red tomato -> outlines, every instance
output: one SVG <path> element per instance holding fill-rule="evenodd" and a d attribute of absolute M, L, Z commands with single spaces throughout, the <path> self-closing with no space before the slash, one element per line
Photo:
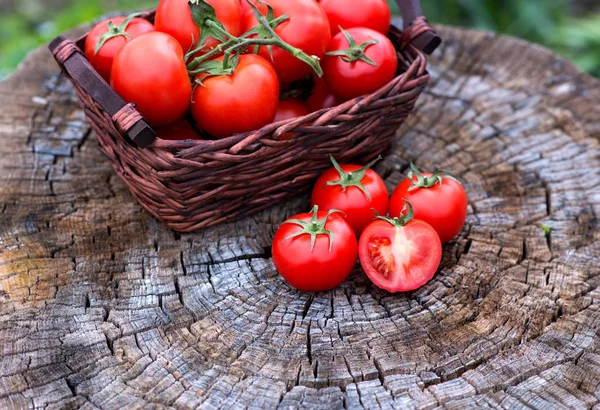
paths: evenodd
<path fill-rule="evenodd" d="M 450 241 L 460 232 L 464 224 L 467 214 L 468 201 L 466 193 L 462 185 L 454 179 L 439 173 L 434 174 L 428 173 L 421 173 L 411 164 L 413 168 L 408 177 L 398 185 L 392 195 L 390 205 L 390 216 L 398 217 L 402 211 L 403 199 L 409 201 L 413 205 L 415 218 L 425 221 L 435 229 L 443 243 Z"/>
<path fill-rule="evenodd" d="M 276 116 L 273 122 L 276 122 L 304 116 L 309 114 L 309 111 L 304 102 L 296 99 L 291 98 L 289 99 L 279 101 L 279 105 L 277 111 Z M 296 133 L 289 132 L 284 134 L 280 137 L 280 140 L 285 140 L 293 137 Z"/>
<path fill-rule="evenodd" d="M 333 36 L 340 32 L 340 26 L 345 29 L 357 27 L 362 27 L 372 29 L 385 35 L 388 33 L 391 22 L 391 12 L 386 0 L 321 0 L 320 5 L 327 14 L 330 24 L 332 35 Z"/>
<path fill-rule="evenodd" d="M 337 34 L 330 42 L 327 54 L 323 61 L 324 79 L 334 93 L 342 98 L 349 99 L 370 93 L 380 88 L 394 78 L 398 64 L 396 53 L 393 45 L 389 39 L 379 32 L 365 28 L 353 28 L 346 31 L 354 40 L 355 44 L 348 40 L 344 32 Z M 333 55 L 328 53 L 348 51 L 348 55 L 352 56 L 350 61 L 347 57 Z M 377 44 L 368 45 L 362 54 L 360 52 L 361 46 L 376 41 Z M 374 65 L 364 60 L 362 56 L 371 60 Z"/>
<path fill-rule="evenodd" d="M 333 94 L 329 87 L 325 82 L 323 78 L 320 78 L 313 74 L 314 85 L 312 93 L 307 101 L 307 105 L 310 112 L 314 112 L 326 108 L 330 108 L 339 105 L 345 101 L 341 98 Z"/>
<path fill-rule="evenodd" d="M 275 234 L 272 245 L 272 253 L 274 265 L 278 271 L 287 282 L 301 291 L 312 292 L 325 291 L 336 287 L 346 279 L 355 265 L 357 256 L 357 242 L 353 231 L 343 217 L 331 212 L 317 211 L 316 206 L 311 213 L 300 214 L 293 217 L 282 224 Z"/>
<path fill-rule="evenodd" d="M 157 30 L 172 35 L 181 45 L 183 50 L 187 53 L 192 48 L 192 37 L 196 43 L 200 38 L 200 29 L 193 20 L 190 8 L 187 0 L 160 0 L 156 13 L 155 22 L 155 26 Z M 242 28 L 241 11 L 239 0 L 205 0 L 215 9 L 216 17 L 230 34 L 237 36 L 242 35 Z M 205 49 L 209 50 L 213 48 L 221 42 L 211 37 L 205 43 Z"/>
<path fill-rule="evenodd" d="M 278 26 L 275 30 L 282 40 L 293 46 L 302 50 L 309 55 L 313 55 L 319 58 L 324 56 L 331 37 L 327 16 L 317 2 L 313 0 L 269 0 L 265 2 L 272 6 L 276 18 L 288 13 L 289 19 Z M 299 79 L 311 73 L 311 67 L 278 47 L 273 47 L 273 64 L 280 80 L 284 82 L 291 82 Z M 250 30 L 258 24 L 254 14 L 250 9 L 244 16 L 244 31 Z M 268 49 L 262 46 L 259 53 L 267 60 L 271 61 Z M 267 13 L 267 5 L 255 3 L 263 15 Z"/>
<path fill-rule="evenodd" d="M 374 171 L 370 169 L 380 158 L 374 160 L 366 166 L 354 165 L 339 165 L 332 156 L 331 159 L 334 167 L 324 172 L 316 183 L 312 192 L 311 204 L 325 210 L 338 209 L 346 214 L 346 219 L 358 237 L 363 230 L 375 217 L 373 209 L 380 215 L 386 215 L 388 211 L 388 191 L 382 178 Z"/>
<path fill-rule="evenodd" d="M 240 1 L 240 5 L 242 16 L 242 18 L 245 14 L 247 12 L 251 10 L 251 8 L 247 1 L 248 0 L 238 0 Z"/>
<path fill-rule="evenodd" d="M 156 31 L 143 34 L 129 41 L 115 57 L 111 74 L 111 87 L 126 101 L 135 103 L 136 107 L 150 124 L 156 127 L 169 124 L 182 117 L 189 106 L 190 102 L 192 89 L 183 55 L 183 50 L 177 41 L 169 35 Z"/>
<path fill-rule="evenodd" d="M 104 20 L 93 27 L 86 39 L 84 49 L 85 55 L 96 70 L 107 82 L 110 82 L 110 76 L 114 58 L 117 53 L 129 39 L 124 35 L 118 35 L 107 40 L 96 54 L 96 50 L 98 42 L 103 35 L 107 35 L 109 28 L 108 23 L 111 22 L 118 28 L 127 19 L 126 15 Z M 154 30 L 154 26 L 147 20 L 140 18 L 133 18 L 125 28 L 125 32 L 132 38 L 144 33 Z"/>
<path fill-rule="evenodd" d="M 197 86 L 193 92 L 192 113 L 199 127 L 218 138 L 226 137 L 236 133 L 241 133 L 258 129 L 272 122 L 275 117 L 279 101 L 279 84 L 275 71 L 270 63 L 260 56 L 252 54 L 239 55 L 239 62 L 233 74 L 211 77 L 203 80 L 203 86 Z"/>
<path fill-rule="evenodd" d="M 414 290 L 426 284 L 435 274 L 441 262 L 442 248 L 439 237 L 433 228 L 425 222 L 418 220 L 400 220 L 396 218 L 387 220 L 377 219 L 367 226 L 360 238 L 359 245 L 359 258 L 364 271 L 375 285 L 390 292 L 402 292 Z"/>
<path fill-rule="evenodd" d="M 164 140 L 200 140 L 202 139 L 199 133 L 193 128 L 191 124 L 184 119 L 181 119 L 173 123 L 156 129 L 157 137 Z"/>

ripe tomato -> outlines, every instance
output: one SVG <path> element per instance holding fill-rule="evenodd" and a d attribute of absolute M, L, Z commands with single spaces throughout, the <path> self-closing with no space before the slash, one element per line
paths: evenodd
<path fill-rule="evenodd" d="M 321 0 L 320 5 L 327 14 L 333 36 L 340 32 L 339 26 L 345 29 L 357 27 L 363 27 L 372 29 L 385 35 L 388 33 L 391 22 L 391 12 L 386 0 Z"/>
<path fill-rule="evenodd" d="M 299 214 L 286 221 L 280 226 L 275 234 L 272 245 L 273 262 L 277 270 L 287 282 L 301 291 L 314 292 L 329 290 L 337 286 L 347 278 L 355 265 L 357 256 L 357 241 L 353 231 L 343 217 L 336 214 L 334 210 L 328 212 L 320 211 L 315 206 L 311 213 Z"/>
<path fill-rule="evenodd" d="M 200 29 L 193 20 L 191 11 L 187 0 L 160 0 L 156 13 L 155 22 L 155 26 L 157 30 L 171 35 L 180 43 L 185 53 L 192 48 L 192 37 L 196 43 L 200 38 Z M 238 36 L 242 34 L 241 8 L 238 0 L 206 0 L 214 9 L 218 20 L 222 23 L 227 31 L 234 36 Z M 221 42 L 211 37 L 205 43 L 205 49 L 209 50 L 213 48 Z"/>
<path fill-rule="evenodd" d="M 304 116 L 309 114 L 309 111 L 304 102 L 300 100 L 291 98 L 279 101 L 279 104 L 275 118 L 272 122 L 276 122 L 280 121 Z M 283 134 L 280 138 L 280 140 L 285 140 L 293 137 L 296 133 L 290 132 Z"/>
<path fill-rule="evenodd" d="M 406 217 L 391 219 L 380 217 L 367 226 L 360 238 L 359 245 L 359 258 L 364 271 L 375 285 L 390 292 L 403 292 L 417 289 L 427 283 L 435 274 L 441 262 L 442 248 L 439 237 L 434 229 L 425 222 L 412 219 L 411 210 Z"/>
<path fill-rule="evenodd" d="M 396 73 L 398 63 L 395 49 L 390 40 L 379 32 L 365 28 L 353 28 L 337 34 L 330 42 L 328 52 L 323 61 L 324 79 L 334 93 L 342 98 L 351 99 L 375 91 L 393 79 Z"/>
<path fill-rule="evenodd" d="M 455 237 L 463 227 L 467 214 L 468 201 L 466 193 L 462 185 L 452 177 L 437 172 L 433 174 L 429 173 L 422 173 L 411 163 L 411 170 L 408 177 L 397 186 L 392 195 L 390 206 L 390 216 L 395 217 L 399 216 L 403 206 L 403 199 L 411 202 L 414 208 L 415 218 L 425 221 L 433 227 L 440 237 L 442 243 L 446 243 Z"/>
<path fill-rule="evenodd" d="M 280 24 L 275 30 L 282 40 L 293 46 L 302 50 L 307 54 L 322 58 L 325 53 L 331 37 L 327 16 L 317 2 L 313 0 L 268 0 L 265 2 L 273 8 L 275 17 L 279 17 L 285 14 L 289 14 L 289 19 Z M 278 47 L 272 47 L 273 63 L 280 80 L 288 83 L 299 79 L 311 73 L 311 67 Z M 254 13 L 251 9 L 244 14 L 244 31 L 250 30 L 258 24 Z M 261 47 L 259 53 L 267 60 L 272 61 L 267 47 Z M 267 6 L 254 0 L 256 5 L 263 15 L 267 13 Z"/>
<path fill-rule="evenodd" d="M 146 32 L 153 31 L 155 27 L 148 21 L 141 18 L 132 18 L 125 27 L 120 27 L 128 17 L 123 16 L 107 19 L 94 26 L 86 38 L 84 49 L 85 54 L 91 64 L 102 77 L 108 82 L 110 82 L 110 76 L 114 58 L 117 53 L 129 39 L 137 36 Z M 96 48 L 101 37 L 107 37 L 110 36 L 96 54 Z M 109 28 L 109 22 L 114 23 L 114 29 Z M 125 33 L 131 37 L 126 37 Z"/>
<path fill-rule="evenodd" d="M 218 138 L 227 137 L 234 133 L 241 133 L 257 129 L 272 122 L 275 117 L 279 101 L 279 84 L 275 71 L 270 63 L 260 56 L 252 54 L 239 55 L 238 64 L 233 74 L 210 77 L 202 81 L 203 75 L 197 77 L 203 82 L 203 86 L 197 86 L 193 92 L 192 114 L 199 127 Z M 222 57 L 217 60 L 222 61 Z"/>
<path fill-rule="evenodd" d="M 156 129 L 157 137 L 164 140 L 198 140 L 202 139 L 200 135 L 192 126 L 189 122 L 184 119 L 180 119 L 173 123 Z"/>
<path fill-rule="evenodd" d="M 310 112 L 314 112 L 326 108 L 330 108 L 339 105 L 345 101 L 341 98 L 333 94 L 329 87 L 325 82 L 323 78 L 320 78 L 315 75 L 313 75 L 314 84 L 312 93 L 311 94 L 307 101 L 307 105 Z"/>
<path fill-rule="evenodd" d="M 246 12 L 251 11 L 251 8 L 247 1 L 248 0 L 239 0 L 241 9 L 242 17 L 244 16 Z"/>
<path fill-rule="evenodd" d="M 386 215 L 388 211 L 388 192 L 384 182 L 378 174 L 370 168 L 381 158 L 377 158 L 366 166 L 346 164 L 341 166 L 331 157 L 334 167 L 325 171 L 317 181 L 312 192 L 311 204 L 325 210 L 337 209 L 345 213 L 346 219 L 358 237 L 363 230 L 375 217 L 374 209 L 379 215 Z"/>
<path fill-rule="evenodd" d="M 172 37 L 166 34 L 156 31 L 143 34 L 130 40 L 115 57 L 111 74 L 111 86 L 126 101 L 135 103 L 136 107 L 150 124 L 156 127 L 169 124 L 182 117 L 190 103 L 192 89 L 183 55 L 183 50 L 177 41 Z"/>

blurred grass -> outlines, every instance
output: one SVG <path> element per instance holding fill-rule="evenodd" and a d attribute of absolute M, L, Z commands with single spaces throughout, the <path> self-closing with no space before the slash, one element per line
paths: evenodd
<path fill-rule="evenodd" d="M 600 5 L 597 1 L 581 0 L 422 0 L 424 10 L 429 20 L 433 22 L 504 33 L 542 44 L 570 58 L 585 71 L 600 77 Z M 27 52 L 47 42 L 57 35 L 79 24 L 92 21 L 103 15 L 119 10 L 147 9 L 153 7 L 158 1 L 142 0 L 45 0 L 0 0 L 0 78 L 12 72 Z M 389 1 L 393 9 L 397 11 L 396 3 Z"/>

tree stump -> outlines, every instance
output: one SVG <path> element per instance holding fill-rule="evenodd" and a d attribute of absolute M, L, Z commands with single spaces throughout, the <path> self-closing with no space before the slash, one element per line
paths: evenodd
<path fill-rule="evenodd" d="M 0 85 L 0 370 L 0 408 L 259 408 L 464 408 L 468 406 L 554 408 L 596 406 L 600 398 L 600 256 L 600 82 L 583 74 L 567 61 L 539 47 L 510 38 L 452 28 L 439 29 L 446 43 L 431 60 L 432 83 L 415 112 L 399 132 L 395 149 L 376 167 L 392 189 L 402 178 L 411 160 L 424 169 L 444 168 L 463 181 L 471 201 L 467 224 L 458 238 L 445 246 L 441 270 L 429 284 L 415 292 L 392 295 L 373 287 L 358 265 L 345 284 L 330 292 L 305 294 L 288 287 L 274 269 L 268 250 L 277 224 L 296 212 L 308 210 L 308 195 L 241 221 L 221 225 L 193 234 L 179 235 L 161 225 L 140 208 L 99 151 L 69 83 L 60 76 L 51 55 L 43 48 L 31 54 L 12 77 Z"/>

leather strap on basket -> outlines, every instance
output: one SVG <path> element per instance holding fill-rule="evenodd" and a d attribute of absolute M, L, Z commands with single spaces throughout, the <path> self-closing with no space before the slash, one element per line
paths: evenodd
<path fill-rule="evenodd" d="M 74 43 L 66 39 L 65 39 L 52 51 L 55 58 L 62 66 L 70 56 L 78 51 Z"/>
<path fill-rule="evenodd" d="M 118 131 L 123 135 L 124 135 L 136 124 L 143 119 L 142 115 L 137 111 L 132 103 L 129 103 L 119 110 L 112 118 Z"/>
<path fill-rule="evenodd" d="M 124 101 L 94 69 L 81 50 L 75 43 L 62 36 L 57 36 L 48 46 L 60 66 L 67 76 L 76 86 L 78 92 L 88 99 L 94 100 L 103 112 L 99 114 L 103 119 L 106 115 L 107 128 L 109 119 L 114 121 L 115 127 L 124 138 L 135 143 L 139 147 L 145 147 L 151 144 L 156 138 L 156 133 L 135 109 Z"/>
<path fill-rule="evenodd" d="M 441 39 L 434 30 L 428 23 L 426 19 L 423 15 L 420 0 L 397 0 L 402 15 L 404 26 L 401 44 L 404 49 L 409 43 L 425 53 L 430 54 L 441 44 Z"/>
<path fill-rule="evenodd" d="M 429 24 L 427 20 L 424 16 L 419 16 L 412 24 L 404 29 L 400 46 L 402 50 L 403 49 L 410 44 L 413 44 L 416 38 L 417 38 L 426 32 L 431 31 L 435 32 Z"/>

